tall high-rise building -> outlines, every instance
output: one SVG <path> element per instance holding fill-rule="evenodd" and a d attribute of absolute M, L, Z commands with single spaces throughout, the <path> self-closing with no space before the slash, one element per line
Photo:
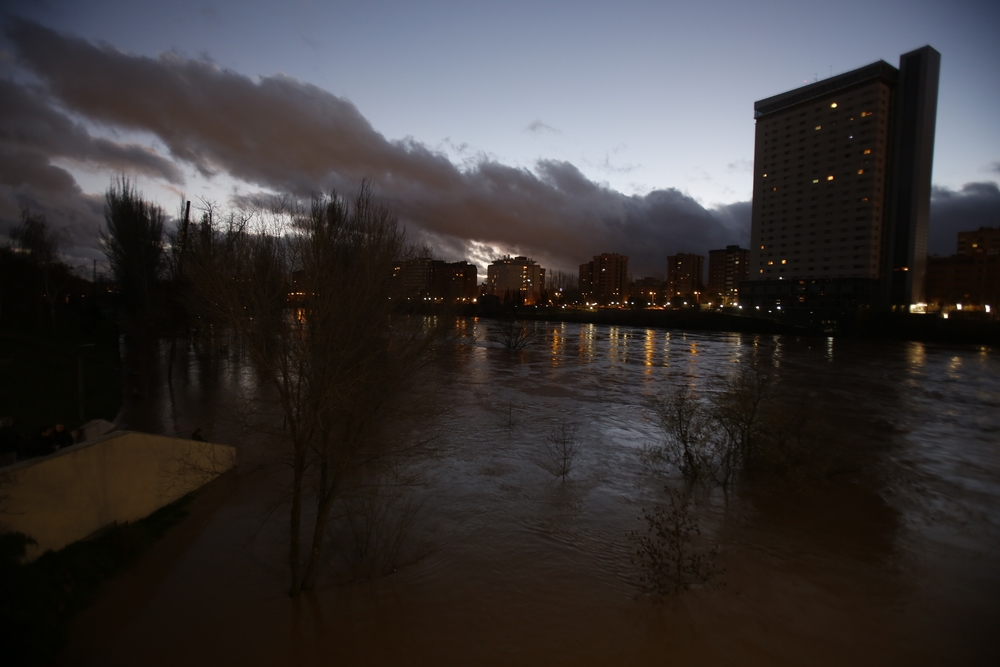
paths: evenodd
<path fill-rule="evenodd" d="M 580 266 L 579 282 L 582 295 L 584 299 L 602 304 L 621 304 L 628 300 L 628 257 L 615 253 L 605 253 L 594 257 L 592 261 Z"/>
<path fill-rule="evenodd" d="M 486 293 L 491 294 L 503 299 L 519 304 L 530 305 L 538 303 L 544 290 L 545 270 L 532 259 L 522 256 L 515 257 L 505 256 L 492 262 L 488 267 L 487 276 Z"/>
<path fill-rule="evenodd" d="M 940 54 L 929 45 L 901 56 L 899 70 L 883 61 L 756 102 L 755 160 L 749 282 L 741 300 L 799 305 L 821 305 L 826 296 L 831 303 L 904 309 L 923 300 L 933 150 Z"/>
<path fill-rule="evenodd" d="M 680 297 L 690 299 L 696 302 L 700 301 L 704 291 L 703 281 L 704 257 L 700 255 L 685 253 L 679 253 L 667 257 L 667 298 Z"/>
<path fill-rule="evenodd" d="M 708 295 L 713 298 L 720 298 L 724 304 L 734 303 L 737 298 L 740 283 L 749 278 L 749 250 L 736 245 L 729 245 L 725 249 L 709 250 L 709 276 L 707 288 Z"/>

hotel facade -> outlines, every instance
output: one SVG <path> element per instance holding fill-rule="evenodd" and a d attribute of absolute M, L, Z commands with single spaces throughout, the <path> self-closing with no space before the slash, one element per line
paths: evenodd
<path fill-rule="evenodd" d="M 760 306 L 910 309 L 924 300 L 931 178 L 940 54 L 928 46 L 901 56 L 899 70 L 883 61 L 756 102 L 754 180 L 749 281 L 741 287 L 740 301 Z"/>

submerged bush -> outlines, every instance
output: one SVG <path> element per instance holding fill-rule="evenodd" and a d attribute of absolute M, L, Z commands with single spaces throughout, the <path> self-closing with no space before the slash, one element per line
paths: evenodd
<path fill-rule="evenodd" d="M 563 419 L 560 424 L 547 435 L 544 453 L 545 458 L 540 464 L 543 468 L 555 476 L 564 478 L 571 472 L 578 449 L 577 444 L 577 427 Z"/>
<path fill-rule="evenodd" d="M 536 327 L 529 325 L 526 321 L 510 318 L 503 318 L 492 321 L 487 334 L 487 340 L 513 351 L 522 351 L 541 336 Z"/>
<path fill-rule="evenodd" d="M 733 484 L 741 473 L 764 478 L 802 481 L 822 475 L 827 469 L 830 447 L 835 436 L 832 430 L 823 428 L 822 422 L 802 399 L 794 400 L 780 394 L 770 373 L 758 365 L 751 364 L 742 366 L 700 396 L 685 384 L 652 402 L 652 409 L 664 433 L 663 443 L 643 448 L 642 459 L 650 467 L 672 466 L 688 479 L 727 487 Z"/>
<path fill-rule="evenodd" d="M 712 586 L 718 584 L 718 577 L 722 572 L 715 564 L 717 548 L 709 550 L 699 549 L 696 541 L 700 534 L 700 529 L 693 516 L 693 502 L 674 489 L 666 488 L 668 495 L 668 505 L 642 509 L 642 518 L 646 524 L 646 532 L 632 531 L 627 535 L 634 546 L 632 562 L 638 569 L 638 579 L 641 586 L 652 595 L 662 597 L 688 590 L 695 586 Z"/>

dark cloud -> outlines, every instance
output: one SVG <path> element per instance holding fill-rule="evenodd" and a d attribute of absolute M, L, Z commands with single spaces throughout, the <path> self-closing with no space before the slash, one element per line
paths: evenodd
<path fill-rule="evenodd" d="M 50 164 L 45 156 L 36 151 L 11 149 L 0 145 L 0 239 L 7 239 L 12 226 L 20 221 L 22 210 L 27 209 L 34 213 L 44 215 L 52 228 L 60 234 L 61 250 L 70 265 L 89 264 L 92 259 L 104 259 L 96 246 L 98 230 L 103 221 L 103 199 L 84 194 L 71 175 L 61 168 Z"/>
<path fill-rule="evenodd" d="M 81 162 L 98 164 L 122 171 L 136 171 L 163 178 L 172 183 L 181 183 L 183 178 L 176 165 L 138 144 L 123 145 L 104 138 L 93 138 L 84 127 L 53 108 L 41 92 L 0 78 L 0 145 L 37 152 L 48 157 L 63 157 Z"/>
<path fill-rule="evenodd" d="M 1000 174 L 1000 161 L 994 162 L 989 165 L 986 170 L 989 172 Z"/>
<path fill-rule="evenodd" d="M 53 161 L 62 159 L 90 166 L 98 166 L 132 174 L 143 173 L 178 184 L 183 180 L 180 170 L 171 162 L 138 144 L 122 144 L 105 138 L 92 136 L 85 127 L 54 106 L 43 90 L 0 78 L 0 237 L 7 237 L 11 227 L 19 222 L 23 210 L 44 215 L 52 228 L 60 234 L 63 253 L 70 264 L 86 264 L 101 255 L 96 248 L 96 235 L 103 218 L 103 205 L 99 198 L 85 195 L 69 172 Z"/>
<path fill-rule="evenodd" d="M 980 182 L 967 184 L 959 191 L 941 187 L 933 187 L 931 202 L 931 215 L 928 250 L 929 254 L 946 255 L 954 254 L 957 249 L 957 233 L 963 231 L 973 231 L 981 227 L 1000 227 L 1000 190 L 996 182 Z"/>
<path fill-rule="evenodd" d="M 679 251 L 704 252 L 749 238 L 749 204 L 710 211 L 676 189 L 658 190 L 642 196 L 628 196 L 591 181 L 568 162 L 541 160 L 531 170 L 507 166 L 485 157 L 456 167 L 445 155 L 413 140 L 390 141 L 377 132 L 352 103 L 311 85 L 280 75 L 255 80 L 207 62 L 166 54 L 156 58 L 139 57 L 58 33 L 34 23 L 17 21 L 6 31 L 22 63 L 41 80 L 47 93 L 72 112 L 109 127 L 152 133 L 168 148 L 174 158 L 194 166 L 207 178 L 224 171 L 257 187 L 304 195 L 333 187 L 352 191 L 364 177 L 373 181 L 377 194 L 394 206 L 411 234 L 434 242 L 439 251 L 454 258 L 504 251 L 527 253 L 551 268 L 571 269 L 601 251 L 629 254 L 634 274 L 663 272 L 666 255 Z M 543 132 L 548 126 L 538 120 L 527 129 Z"/>

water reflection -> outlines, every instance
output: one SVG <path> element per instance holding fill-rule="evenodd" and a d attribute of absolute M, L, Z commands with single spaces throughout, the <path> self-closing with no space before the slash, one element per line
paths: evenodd
<path fill-rule="evenodd" d="M 556 323 L 551 333 L 551 343 L 550 347 L 551 353 L 551 362 L 553 367 L 557 367 L 560 363 L 562 359 L 566 344 L 566 337 L 565 333 L 566 323 Z"/>
<path fill-rule="evenodd" d="M 597 329 L 596 325 L 590 324 L 586 324 L 579 327 L 578 337 L 579 343 L 578 342 L 579 357 L 587 362 L 591 361 L 594 357 L 594 346 Z"/>
<path fill-rule="evenodd" d="M 912 370 L 918 370 L 924 365 L 926 357 L 926 347 L 924 343 L 914 341 L 906 344 L 906 355 L 908 364 Z"/>
<path fill-rule="evenodd" d="M 118 593 L 108 592 L 85 617 L 70 650 L 79 658 L 91 640 L 104 664 L 177 664 L 195 654 L 204 663 L 279 664 L 288 662 L 291 635 L 303 662 L 390 664 L 650 664 L 658 662 L 733 664 L 756 657 L 770 664 L 853 664 L 862 650 L 871 664 L 972 663 L 993 649 L 992 631 L 1000 620 L 1000 462 L 995 443 L 1000 424 L 1000 360 L 981 350 L 843 340 L 825 339 L 690 333 L 572 324 L 539 325 L 546 337 L 520 356 L 485 343 L 483 322 L 458 321 L 461 338 L 455 353 L 427 371 L 437 400 L 451 409 L 435 418 L 442 432 L 440 457 L 428 463 L 420 497 L 423 508 L 409 547 L 422 558 L 385 580 L 348 586 L 336 578 L 341 557 L 331 546 L 330 577 L 311 603 L 294 606 L 283 595 L 285 524 L 261 519 L 271 508 L 256 495 L 255 472 L 240 459 L 238 495 L 201 517 L 190 546 L 145 560 Z M 639 509 L 663 501 L 662 483 L 683 485 L 677 475 L 653 479 L 639 461 L 639 448 L 663 436 L 644 409 L 649 398 L 683 382 L 703 391 L 741 362 L 772 363 L 783 392 L 810 405 L 846 438 L 833 473 L 795 489 L 750 487 L 730 493 L 694 488 L 703 536 L 721 546 L 728 588 L 717 592 L 696 591 L 655 609 L 638 600 L 625 532 L 638 528 Z M 243 448 L 245 433 L 224 418 L 230 398 L 248 385 L 247 369 L 232 352 L 220 355 L 222 339 L 178 346 L 171 392 L 164 378 L 165 352 L 158 351 L 147 393 L 130 401 L 121 415 L 124 425 L 174 433 L 200 427 Z M 555 480 L 539 464 L 546 435 L 564 419 L 579 426 L 580 457 L 566 482 Z M 495 405 L 508 398 L 520 411 L 519 422 L 508 429 L 496 419 Z M 150 591 L 140 603 L 128 588 Z"/>
<path fill-rule="evenodd" d="M 647 328 L 644 340 L 644 363 L 646 367 L 646 374 L 649 375 L 652 373 L 652 368 L 654 365 L 654 357 L 656 346 L 656 331 Z"/>

